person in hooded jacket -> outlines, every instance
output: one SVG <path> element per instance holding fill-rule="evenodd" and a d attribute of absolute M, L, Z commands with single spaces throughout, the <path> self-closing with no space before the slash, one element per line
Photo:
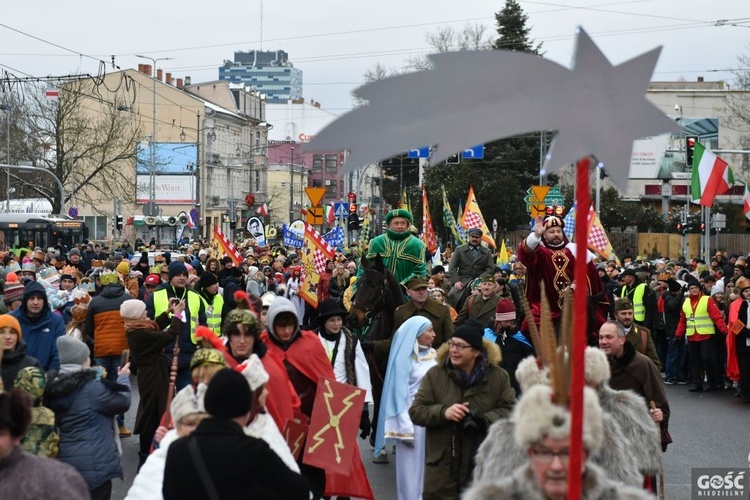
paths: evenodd
<path fill-rule="evenodd" d="M 50 308 L 44 286 L 36 282 L 30 282 L 25 289 L 22 305 L 10 314 L 18 320 L 27 347 L 26 354 L 38 360 L 42 368 L 46 371 L 59 368 L 59 361 L 56 342 L 58 337 L 65 335 L 65 325 L 61 316 L 53 313 Z"/>
<path fill-rule="evenodd" d="M 46 390 L 47 406 L 55 412 L 59 428 L 60 438 L 58 459 L 75 467 L 87 483 L 93 500 L 107 500 L 111 497 L 112 479 L 123 476 L 115 416 L 128 410 L 131 402 L 129 362 L 119 369 L 116 382 L 111 382 L 103 378 L 101 368 L 90 369 L 90 353 L 86 344 L 69 336 L 62 336 L 57 341 L 61 367 L 59 372 L 51 377 Z"/>
<path fill-rule="evenodd" d="M 41 367 L 39 361 L 26 353 L 26 345 L 23 341 L 21 327 L 17 319 L 9 314 L 0 315 L 0 344 L 3 348 L 2 361 L 0 367 L 2 374 L 2 379 L 3 389 L 7 391 L 11 390 L 14 385 L 16 376 L 21 369 L 28 367 Z"/>

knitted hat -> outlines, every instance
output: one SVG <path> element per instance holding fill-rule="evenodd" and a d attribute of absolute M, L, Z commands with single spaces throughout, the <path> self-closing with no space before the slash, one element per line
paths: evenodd
<path fill-rule="evenodd" d="M 116 271 L 123 275 L 128 275 L 130 271 L 130 266 L 128 262 L 124 260 L 122 260 L 116 267 Z"/>
<path fill-rule="evenodd" d="M 175 425 L 179 425 L 182 419 L 190 414 L 206 413 L 204 402 L 205 395 L 207 388 L 206 384 L 200 383 L 196 389 L 191 385 L 186 386 L 175 395 L 170 406 L 170 412 Z"/>
<path fill-rule="evenodd" d="M 80 258 L 81 254 L 80 251 L 76 248 L 72 248 L 74 249 L 69 250 L 68 254 L 69 258 L 71 256 L 79 256 Z"/>
<path fill-rule="evenodd" d="M 474 320 L 468 320 L 464 323 L 453 332 L 451 338 L 459 338 L 466 341 L 470 345 L 476 349 L 482 349 L 482 340 L 484 332 L 484 327 L 478 322 Z"/>
<path fill-rule="evenodd" d="M 168 271 L 168 279 L 171 280 L 176 276 L 181 274 L 188 275 L 188 270 L 184 263 L 180 261 L 174 261 L 169 264 Z"/>
<path fill-rule="evenodd" d="M 569 439 L 571 428 L 571 415 L 569 409 L 554 403 L 553 398 L 553 389 L 546 385 L 536 385 L 525 391 L 523 396 L 515 407 L 512 418 L 515 423 L 515 440 L 522 449 L 526 449 L 548 437 L 556 439 Z M 590 453 L 595 454 L 602 446 L 604 435 L 604 428 L 602 420 L 602 411 L 596 394 L 593 389 L 586 387 L 584 391 L 583 406 L 583 440 L 584 446 Z"/>
<path fill-rule="evenodd" d="M 433 276 L 439 273 L 445 273 L 445 267 L 441 265 L 437 265 L 432 268 L 431 273 Z"/>
<path fill-rule="evenodd" d="M 615 299 L 615 304 L 614 311 L 633 310 L 634 307 L 632 301 L 627 297 L 621 297 Z"/>
<path fill-rule="evenodd" d="M 104 286 L 108 285 L 117 284 L 120 282 L 120 279 L 116 272 L 107 270 L 105 270 L 100 273 L 99 277 L 101 285 Z"/>
<path fill-rule="evenodd" d="M 510 321 L 516 319 L 516 309 L 512 299 L 505 298 L 498 301 L 495 318 L 496 321 Z"/>
<path fill-rule="evenodd" d="M 241 372 L 246 379 L 252 391 L 256 390 L 268 382 L 269 376 L 264 367 L 260 359 L 256 354 L 252 354 L 244 364 L 245 368 Z"/>
<path fill-rule="evenodd" d="M 385 218 L 385 222 L 387 226 L 394 217 L 399 217 L 406 218 L 410 224 L 413 224 L 413 217 L 411 213 L 407 210 L 403 209 L 394 209 L 389 211 Z"/>
<path fill-rule="evenodd" d="M 696 286 L 700 288 L 701 288 L 701 283 L 695 278 L 691 274 L 687 280 L 687 285 L 688 289 L 691 287 Z"/>
<path fill-rule="evenodd" d="M 717 294 L 719 293 L 724 294 L 724 289 L 723 287 L 718 285 L 714 285 L 711 289 L 710 294 L 712 297 Z"/>
<path fill-rule="evenodd" d="M 56 342 L 59 356 L 60 364 L 72 364 L 83 365 L 90 355 L 90 351 L 87 345 L 71 336 L 67 335 L 63 335 L 58 337 Z"/>
<path fill-rule="evenodd" d="M 146 309 L 146 305 L 143 301 L 136 299 L 130 299 L 123 302 L 120 307 L 120 313 L 121 317 L 125 320 L 137 320 L 141 319 L 143 313 Z"/>
<path fill-rule="evenodd" d="M 252 393 L 249 385 L 245 378 L 240 374 L 230 369 L 221 369 L 212 378 L 208 385 L 205 396 L 205 407 L 208 413 L 214 417 L 231 419 L 249 413 L 252 405 Z"/>
<path fill-rule="evenodd" d="M 10 304 L 15 301 L 19 301 L 23 299 L 24 291 L 24 286 L 20 283 L 15 283 L 7 282 L 4 287 L 4 300 L 5 304 Z"/>
<path fill-rule="evenodd" d="M 0 315 L 0 329 L 7 327 L 12 328 L 16 332 L 18 336 L 18 340 L 20 341 L 22 337 L 22 329 L 19 322 L 13 315 L 9 314 Z"/>
<path fill-rule="evenodd" d="M 214 274 L 210 272 L 203 272 L 198 281 L 198 286 L 200 289 L 204 289 L 218 283 L 218 277 Z"/>

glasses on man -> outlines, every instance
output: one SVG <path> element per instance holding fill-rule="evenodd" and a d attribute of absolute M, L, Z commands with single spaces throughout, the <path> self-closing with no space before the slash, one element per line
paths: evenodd
<path fill-rule="evenodd" d="M 569 449 L 564 449 L 557 451 L 542 447 L 532 448 L 531 453 L 534 458 L 540 463 L 544 465 L 550 465 L 556 456 L 564 466 L 568 463 L 569 455 Z"/>
<path fill-rule="evenodd" d="M 460 351 L 463 351 L 472 347 L 471 345 L 453 342 L 454 341 L 449 341 L 448 343 L 449 349 L 456 349 Z"/>

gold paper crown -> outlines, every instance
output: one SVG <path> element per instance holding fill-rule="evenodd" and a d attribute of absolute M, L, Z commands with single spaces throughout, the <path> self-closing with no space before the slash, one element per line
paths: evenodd
<path fill-rule="evenodd" d="M 77 279 L 78 275 L 78 269 L 73 266 L 67 265 L 62 267 L 61 272 L 62 275 L 70 275 Z"/>
<path fill-rule="evenodd" d="M 94 268 L 100 268 L 104 266 L 104 261 L 102 260 L 92 260 L 91 263 L 91 267 Z"/>
<path fill-rule="evenodd" d="M 163 266 L 163 264 L 157 264 L 153 266 L 150 266 L 149 269 L 149 274 L 155 274 L 159 275 Z"/>
<path fill-rule="evenodd" d="M 116 272 L 112 271 L 105 270 L 99 275 L 100 282 L 102 286 L 119 283 L 120 279 Z"/>

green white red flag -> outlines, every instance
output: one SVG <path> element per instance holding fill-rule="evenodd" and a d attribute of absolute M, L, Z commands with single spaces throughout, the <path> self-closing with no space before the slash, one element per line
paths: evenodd
<path fill-rule="evenodd" d="M 732 171 L 727 162 L 723 160 L 697 141 L 694 150 L 691 189 L 691 194 L 692 202 L 698 204 L 709 207 L 712 206 L 717 195 L 723 194 L 730 190 L 734 183 L 734 177 Z"/>

